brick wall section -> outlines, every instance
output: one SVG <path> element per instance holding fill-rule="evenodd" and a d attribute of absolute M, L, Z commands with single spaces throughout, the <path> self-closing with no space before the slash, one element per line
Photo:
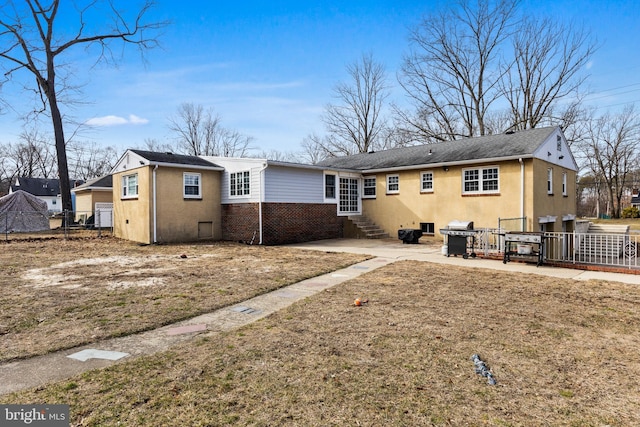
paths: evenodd
<path fill-rule="evenodd" d="M 263 203 L 262 207 L 263 215 L 263 244 L 268 245 L 284 244 L 343 237 L 343 218 L 336 215 L 336 205 L 327 204 L 267 203 Z M 258 214 L 259 210 L 258 203 L 254 204 L 239 204 L 223 205 L 222 213 L 222 235 L 224 240 L 239 241 L 250 241 L 254 230 L 259 230 Z M 259 242 L 259 237 L 257 233 L 255 243 Z"/>
<path fill-rule="evenodd" d="M 239 241 L 248 242 L 252 241 L 254 230 L 256 234 L 254 242 L 256 245 L 259 241 L 259 219 L 258 215 L 259 211 L 258 204 L 247 203 L 245 204 L 222 204 L 222 240 L 231 241 Z"/>

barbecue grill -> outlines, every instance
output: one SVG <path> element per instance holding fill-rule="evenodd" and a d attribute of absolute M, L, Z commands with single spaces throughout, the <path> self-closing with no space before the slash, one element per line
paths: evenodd
<path fill-rule="evenodd" d="M 512 256 L 517 256 L 527 258 L 535 257 L 537 266 L 542 265 L 544 258 L 544 247 L 545 237 L 543 232 L 508 232 L 503 234 L 505 243 L 503 263 L 506 263 L 510 261 Z"/>
<path fill-rule="evenodd" d="M 475 259 L 476 253 L 474 252 L 475 240 L 476 235 L 479 231 L 474 229 L 474 223 L 471 221 L 461 221 L 455 220 L 450 222 L 449 222 L 446 229 L 440 229 L 440 233 L 445 236 L 447 236 L 447 257 L 452 256 L 462 255 L 465 260 L 470 256 Z M 469 249 L 472 251 L 469 253 Z"/>

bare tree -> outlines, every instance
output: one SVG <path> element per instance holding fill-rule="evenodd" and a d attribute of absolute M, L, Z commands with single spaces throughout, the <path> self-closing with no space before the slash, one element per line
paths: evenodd
<path fill-rule="evenodd" d="M 203 106 L 190 103 L 184 103 L 179 106 L 176 116 L 169 118 L 169 129 L 176 134 L 176 141 L 178 149 L 185 154 L 193 155 L 236 157 L 246 156 L 251 149 L 253 138 L 242 134 L 238 131 L 225 128 L 221 125 L 221 119 L 219 115 L 215 114 L 212 109 L 205 110 Z"/>
<path fill-rule="evenodd" d="M 347 70 L 351 81 L 338 83 L 334 89 L 334 96 L 338 102 L 327 106 L 323 117 L 328 133 L 329 139 L 319 141 L 325 152 L 345 155 L 368 152 L 382 144 L 380 133 L 384 126 L 381 114 L 385 100 L 389 95 L 384 66 L 375 61 L 372 54 L 364 54 L 360 60 L 347 66 Z"/>
<path fill-rule="evenodd" d="M 302 149 L 301 157 L 307 162 L 314 165 L 325 158 L 335 156 L 328 148 L 331 146 L 328 135 L 321 136 L 315 133 L 312 133 L 303 138 L 301 143 Z"/>
<path fill-rule="evenodd" d="M 616 218 L 620 217 L 621 209 L 621 201 L 633 173 L 638 167 L 638 156 L 640 152 L 640 116 L 632 106 L 628 106 L 619 114 L 613 115 L 608 113 L 593 119 L 588 123 L 587 136 L 580 147 L 583 152 L 589 168 L 594 177 L 594 182 L 602 182 L 608 194 L 609 210 L 612 217 Z"/>
<path fill-rule="evenodd" d="M 400 74 L 399 81 L 414 108 L 414 112 L 397 109 L 396 112 L 408 131 L 413 133 L 415 138 L 425 142 L 447 141 L 459 138 L 489 134 L 495 131 L 488 121 L 489 110 L 501 94 L 498 85 L 503 73 L 499 66 L 501 47 L 506 39 L 512 35 L 517 2 L 506 0 L 472 2 L 468 0 L 461 0 L 449 8 L 427 17 L 411 34 L 412 52 L 406 56 Z"/>
<path fill-rule="evenodd" d="M 161 152 L 172 152 L 173 148 L 170 144 L 161 142 L 155 139 L 151 138 L 146 138 L 144 141 L 143 149 L 148 151 Z"/>
<path fill-rule="evenodd" d="M 115 165 L 117 158 L 116 150 L 112 147 L 101 147 L 92 142 L 85 142 L 81 143 L 75 143 L 67 144 L 67 150 L 69 154 L 69 167 L 74 177 L 85 181 L 91 179 L 107 175 Z"/>
<path fill-rule="evenodd" d="M 60 0 L 25 0 L 26 8 L 22 2 L 9 1 L 3 6 L 0 20 L 0 63 L 4 70 L 4 76 L 10 80 L 17 73 L 27 71 L 35 80 L 35 90 L 42 102 L 42 112 L 47 112 L 52 120 L 60 184 L 63 210 L 72 210 L 68 165 L 63 116 L 60 107 L 64 100 L 63 94 L 72 75 L 62 73 L 65 64 L 61 61 L 65 54 L 77 47 L 97 47 L 96 61 L 114 59 L 111 49 L 112 43 L 133 44 L 142 50 L 157 46 L 157 39 L 148 36 L 166 23 L 146 23 L 146 17 L 153 4 L 151 0 L 147 0 L 130 20 L 111 2 L 106 3 L 106 11 L 98 9 L 101 3 L 95 0 L 65 10 L 65 14 L 77 12 L 77 23 L 74 32 L 64 33 L 70 25 L 55 25 L 59 16 Z M 104 30 L 94 30 L 86 17 L 93 12 L 102 12 L 109 16 L 104 22 L 111 22 L 111 27 Z"/>
<path fill-rule="evenodd" d="M 512 38 L 514 62 L 504 66 L 504 76 L 500 81 L 503 94 L 509 103 L 512 119 L 511 129 L 520 130 L 534 128 L 544 122 L 553 125 L 562 124 L 566 127 L 572 124 L 580 104 L 578 90 L 586 78 L 581 72 L 596 49 L 595 44 L 589 39 L 589 34 L 582 29 L 577 29 L 570 25 L 565 25 L 549 18 L 535 19 L 526 17 L 519 25 Z M 563 107 L 558 106 L 562 100 L 568 100 Z"/>
<path fill-rule="evenodd" d="M 12 178 L 21 177 L 51 178 L 57 173 L 55 155 L 49 142 L 50 140 L 39 133 L 37 129 L 21 132 L 18 142 L 7 144 L 2 151 L 3 163 L 3 167 L 6 174 Z"/>
<path fill-rule="evenodd" d="M 428 17 L 411 33 L 412 51 L 405 59 L 398 79 L 410 101 L 412 109 L 395 108 L 396 120 L 417 139 L 428 143 L 503 132 L 508 129 L 527 129 L 542 125 L 559 125 L 565 130 L 575 125 L 580 116 L 579 90 L 585 79 L 580 73 L 596 49 L 587 31 L 573 26 L 558 24 L 549 19 L 521 18 L 517 13 L 518 2 L 506 0 L 459 0 L 446 9 Z"/>

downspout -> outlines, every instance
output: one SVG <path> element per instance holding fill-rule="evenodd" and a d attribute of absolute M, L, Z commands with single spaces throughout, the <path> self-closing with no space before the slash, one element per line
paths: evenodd
<path fill-rule="evenodd" d="M 156 176 L 156 172 L 158 165 L 156 164 L 154 168 L 152 173 L 153 197 L 153 244 L 157 243 L 157 197 Z"/>
<path fill-rule="evenodd" d="M 260 187 L 259 204 L 259 245 L 263 245 L 263 218 L 262 207 L 264 196 L 265 189 L 264 176 L 264 172 L 268 166 L 268 164 L 266 161 L 263 166 L 259 172 Z"/>
<path fill-rule="evenodd" d="M 524 195 L 525 187 L 525 172 L 524 163 L 522 158 L 519 158 L 521 177 L 520 189 L 521 193 L 520 202 L 520 217 L 522 218 L 525 216 L 524 213 L 525 193 Z"/>

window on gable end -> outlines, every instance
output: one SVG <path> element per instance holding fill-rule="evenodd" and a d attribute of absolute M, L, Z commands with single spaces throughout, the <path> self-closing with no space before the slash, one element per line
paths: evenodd
<path fill-rule="evenodd" d="M 124 175 L 122 178 L 122 193 L 121 195 L 123 199 L 130 198 L 136 198 L 138 195 L 138 173 L 128 175 Z"/>

